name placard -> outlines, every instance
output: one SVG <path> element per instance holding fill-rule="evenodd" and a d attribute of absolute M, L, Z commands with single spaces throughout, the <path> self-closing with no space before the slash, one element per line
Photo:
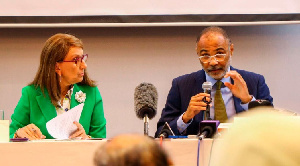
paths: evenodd
<path fill-rule="evenodd" d="M 0 142 L 9 142 L 9 120 L 0 120 Z"/>

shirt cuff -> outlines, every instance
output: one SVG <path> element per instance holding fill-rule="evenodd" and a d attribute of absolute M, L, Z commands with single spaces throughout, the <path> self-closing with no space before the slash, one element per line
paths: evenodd
<path fill-rule="evenodd" d="M 249 101 L 248 103 L 244 104 L 241 103 L 241 105 L 244 110 L 248 110 Z M 249 102 L 254 101 L 256 100 L 256 99 L 253 95 L 252 98 L 253 99 Z"/>
<path fill-rule="evenodd" d="M 182 118 L 184 114 L 184 113 L 178 118 L 177 123 L 177 127 L 178 131 L 182 134 L 191 123 L 192 123 L 193 119 L 191 119 L 188 123 L 184 123 L 182 119 Z"/>

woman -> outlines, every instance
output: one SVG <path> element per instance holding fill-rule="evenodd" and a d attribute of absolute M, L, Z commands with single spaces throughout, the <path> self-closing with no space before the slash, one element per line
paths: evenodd
<path fill-rule="evenodd" d="M 79 122 L 74 122 L 78 129 L 68 137 L 71 138 L 80 137 L 84 139 L 92 137 L 99 138 L 106 138 L 106 121 L 104 117 L 102 97 L 101 96 L 98 89 L 94 83 L 88 76 L 86 70 L 87 65 L 86 62 L 88 55 L 83 55 L 83 45 L 81 41 L 74 36 L 67 34 L 56 34 L 47 40 L 41 53 L 40 65 L 34 80 L 27 86 L 22 89 L 22 95 L 11 117 L 12 121 L 10 125 L 10 138 L 28 138 L 31 140 L 48 138 L 53 138 L 48 132 L 46 128 L 46 123 L 53 118 L 84 102 L 84 105 Z"/>

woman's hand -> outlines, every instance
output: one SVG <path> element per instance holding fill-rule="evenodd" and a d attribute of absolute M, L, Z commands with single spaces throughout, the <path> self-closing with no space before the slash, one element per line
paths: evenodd
<path fill-rule="evenodd" d="M 30 140 L 34 140 L 45 139 L 46 137 L 46 135 L 45 137 L 37 126 L 33 124 L 30 124 L 26 126 L 17 130 L 15 134 L 15 137 L 18 138 L 28 138 Z"/>
<path fill-rule="evenodd" d="M 71 134 L 71 136 L 69 138 L 69 139 L 76 138 L 86 139 L 91 137 L 87 135 L 82 125 L 78 122 L 74 121 L 73 123 L 77 126 L 77 130 Z"/>

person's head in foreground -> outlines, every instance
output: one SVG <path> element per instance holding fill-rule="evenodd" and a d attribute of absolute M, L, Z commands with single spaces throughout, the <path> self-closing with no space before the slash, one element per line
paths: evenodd
<path fill-rule="evenodd" d="M 213 148 L 211 159 L 211 166 L 219 166 L 223 165 L 230 166 L 300 166 L 300 134 L 298 133 L 300 130 L 300 116 L 291 116 L 287 114 L 280 113 L 274 109 L 262 108 L 258 110 L 252 110 L 245 114 L 246 118 L 239 119 L 235 119 L 233 124 L 226 133 L 222 134 L 222 139 L 217 141 Z"/>
<path fill-rule="evenodd" d="M 97 166 L 167 166 L 172 164 L 164 150 L 152 139 L 148 137 L 143 135 L 133 134 L 127 134 L 125 135 L 121 135 L 114 138 L 110 141 L 108 141 L 104 144 L 98 148 L 94 156 L 94 164 Z"/>

